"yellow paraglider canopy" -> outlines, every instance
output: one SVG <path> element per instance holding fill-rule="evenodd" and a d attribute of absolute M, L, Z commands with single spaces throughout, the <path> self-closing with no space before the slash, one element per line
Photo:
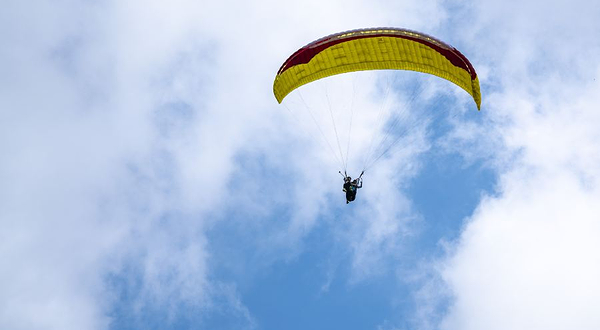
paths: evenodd
<path fill-rule="evenodd" d="M 315 41 L 298 50 L 286 60 L 279 70 L 275 79 L 273 89 L 275 97 L 279 103 L 292 91 L 300 86 L 322 78 L 338 74 L 356 71 L 390 69 L 417 71 L 434 75 L 450 81 L 464 89 L 473 97 L 478 109 L 480 109 L 481 101 L 479 82 L 476 72 L 467 58 L 456 49 L 430 36 L 421 33 L 403 29 L 389 28 L 355 30 L 334 34 Z"/>

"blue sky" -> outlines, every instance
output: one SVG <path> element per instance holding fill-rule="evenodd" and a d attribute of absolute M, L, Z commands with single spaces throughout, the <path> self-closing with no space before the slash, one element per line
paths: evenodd
<path fill-rule="evenodd" d="M 148 1 L 6 1 L 0 14 L 0 283 L 0 329 L 309 329 L 439 330 L 469 329 L 600 329 L 600 240 L 600 79 L 599 3 L 592 1 L 337 1 Z M 372 74 L 314 84 L 298 91 L 316 109 L 324 109 L 323 86 L 333 103 L 340 127 L 347 127 L 348 82 L 360 88 L 351 96 L 356 108 L 348 170 L 358 172 L 372 135 L 380 139 L 391 122 L 377 122 L 374 109 L 404 119 L 392 134 L 403 134 L 397 146 L 370 168 L 356 202 L 345 205 L 337 162 L 294 92 L 279 106 L 272 94 L 272 82 L 281 63 L 298 48 L 324 35 L 351 29 L 378 26 L 402 27 L 428 33 L 458 48 L 471 60 L 480 77 L 483 99 L 480 113 L 463 90 L 442 80 L 418 74 Z M 328 111 L 315 112 L 320 123 L 327 123 Z M 332 126 L 322 127 L 333 144 Z"/>

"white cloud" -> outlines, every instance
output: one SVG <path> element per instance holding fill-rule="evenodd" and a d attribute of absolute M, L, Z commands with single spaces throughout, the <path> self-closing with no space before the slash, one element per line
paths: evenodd
<path fill-rule="evenodd" d="M 542 173 L 534 174 L 535 178 L 520 176 L 514 179 L 527 181 L 517 185 L 513 191 L 505 193 L 500 199 L 491 199 L 484 202 L 463 234 L 455 255 L 448 262 L 443 276 L 454 292 L 456 299 L 442 328 L 455 329 L 474 329 L 483 327 L 494 329 L 567 329 L 574 326 L 580 329 L 595 329 L 598 325 L 597 307 L 600 297 L 600 287 L 596 280 L 600 273 L 600 259 L 596 252 L 600 247 L 596 238 L 600 231 L 598 199 L 598 191 L 590 192 L 582 188 L 577 179 L 570 176 Z"/>
<path fill-rule="evenodd" d="M 600 275 L 600 245 L 597 238 L 600 234 L 600 139 L 600 113 L 598 108 L 600 85 L 595 79 L 600 71 L 600 43 L 590 35 L 599 28 L 595 18 L 600 14 L 597 4 L 588 2 L 512 3 L 487 1 L 480 4 L 474 13 L 477 18 L 472 41 L 478 40 L 483 64 L 489 56 L 489 85 L 483 78 L 484 94 L 484 128 L 463 127 L 450 140 L 462 146 L 474 146 L 465 153 L 470 157 L 485 156 L 499 173 L 498 195 L 484 198 L 445 260 L 440 261 L 440 274 L 451 291 L 452 301 L 440 325 L 443 329 L 596 329 L 600 327 L 597 307 L 600 303 L 600 288 L 597 279 Z"/>
<path fill-rule="evenodd" d="M 154 113 L 169 96 L 157 92 L 174 58 L 188 59 L 199 54 L 184 46 L 190 42 L 190 22 L 195 20 L 181 7 L 176 22 L 185 26 L 175 26 L 163 15 L 170 6 L 156 8 L 151 2 L 133 8 L 112 3 L 92 4 L 66 2 L 47 7 L 40 1 L 39 6 L 11 2 L 2 13 L 2 31 L 12 31 L 0 59 L 3 72 L 0 95 L 1 136 L 0 151 L 3 157 L 0 173 L 2 185 L 0 250 L 2 254 L 0 327 L 14 329 L 99 329 L 108 327 L 116 296 L 106 282 L 106 277 L 121 273 L 123 265 L 141 266 L 144 285 L 140 298 L 160 303 L 171 297 L 184 302 L 191 301 L 201 307 L 206 304 L 206 250 L 200 212 L 217 202 L 225 186 L 232 150 L 213 154 L 209 161 L 201 161 L 211 172 L 210 180 L 188 182 L 189 174 L 178 169 L 191 168 L 179 154 L 194 154 L 197 142 L 190 146 L 180 142 L 187 137 L 161 138 L 153 122 Z M 181 64 L 202 77 L 209 70 L 196 60 Z M 191 194 L 186 185 L 192 186 L 209 183 L 211 190 Z M 202 108 L 201 100 L 190 98 L 191 107 Z M 180 123 L 182 130 L 195 123 Z M 180 196 L 195 196 L 193 203 Z M 191 215 L 194 221 L 178 222 Z"/>

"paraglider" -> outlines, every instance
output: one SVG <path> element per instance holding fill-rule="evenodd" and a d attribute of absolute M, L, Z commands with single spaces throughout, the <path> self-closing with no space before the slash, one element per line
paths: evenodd
<path fill-rule="evenodd" d="M 330 35 L 309 43 L 292 54 L 281 66 L 276 75 L 273 86 L 273 93 L 279 104 L 286 96 L 299 87 L 324 78 L 350 72 L 373 70 L 409 70 L 434 75 L 449 81 L 466 91 L 472 98 L 479 110 L 481 106 L 481 98 L 479 80 L 474 68 L 466 57 L 455 48 L 431 36 L 411 30 L 395 28 L 371 28 L 353 30 Z M 362 187 L 362 174 L 366 170 L 366 166 L 362 171 L 359 181 L 351 181 L 350 177 L 344 175 L 344 191 L 347 195 L 347 204 L 355 199 L 357 189 Z M 338 143 L 341 159 L 343 157 L 339 139 Z M 334 123 L 336 138 L 338 133 Z M 388 148 L 382 152 L 387 152 Z"/>
<path fill-rule="evenodd" d="M 343 186 L 342 191 L 346 193 L 346 204 L 348 204 L 353 201 L 354 201 L 356 197 L 357 189 L 363 188 L 362 187 L 362 177 L 364 173 L 363 171 L 358 178 L 353 180 L 350 176 L 344 175 L 344 182 Z"/>

